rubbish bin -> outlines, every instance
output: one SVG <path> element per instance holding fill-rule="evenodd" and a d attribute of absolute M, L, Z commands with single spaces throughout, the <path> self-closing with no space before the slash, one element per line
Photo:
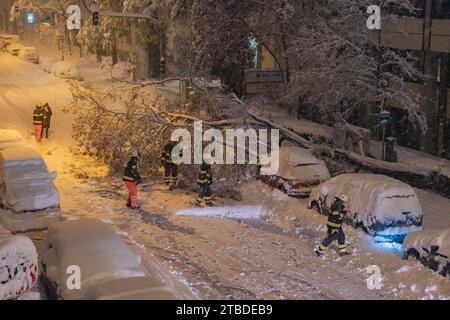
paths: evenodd
<path fill-rule="evenodd" d="M 389 137 L 385 139 L 385 161 L 392 162 L 396 162 L 398 161 L 397 152 L 397 139 L 393 137 Z"/>

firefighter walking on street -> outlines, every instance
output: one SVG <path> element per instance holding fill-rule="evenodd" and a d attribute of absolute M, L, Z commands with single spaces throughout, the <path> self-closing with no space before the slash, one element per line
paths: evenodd
<path fill-rule="evenodd" d="M 197 181 L 200 187 L 199 195 L 196 200 L 195 207 L 200 207 L 204 198 L 206 205 L 210 207 L 213 206 L 211 186 L 213 181 L 212 174 L 212 169 L 211 165 L 206 163 L 207 159 L 204 159 L 202 164 L 199 169 L 198 174 L 198 179 Z"/>
<path fill-rule="evenodd" d="M 141 177 L 138 172 L 137 168 L 138 160 L 138 153 L 135 151 L 124 169 L 124 173 L 123 180 L 129 192 L 127 203 L 127 207 L 132 208 L 130 209 L 136 210 L 140 209 L 137 198 L 138 194 L 137 190 L 137 186 L 142 183 Z"/>
<path fill-rule="evenodd" d="M 169 190 L 173 190 L 177 182 L 178 174 L 178 165 L 173 162 L 172 157 L 172 151 L 176 144 L 176 143 L 172 141 L 165 145 L 165 146 L 162 153 L 161 158 L 162 163 L 164 167 L 164 177 L 165 183 L 169 186 Z"/>
<path fill-rule="evenodd" d="M 37 103 L 35 109 L 33 113 L 33 123 L 35 130 L 35 134 L 36 140 L 37 142 L 41 142 L 42 138 L 42 134 L 44 119 L 45 115 L 43 107 L 41 103 Z"/>
<path fill-rule="evenodd" d="M 346 248 L 345 241 L 345 235 L 343 231 L 342 226 L 346 212 L 346 204 L 348 201 L 348 197 L 345 195 L 338 195 L 335 199 L 331 206 L 327 224 L 327 236 L 322 242 L 319 247 L 315 251 L 316 255 L 320 257 L 323 255 L 327 247 L 334 241 L 338 241 L 339 254 L 342 256 L 350 255 Z"/>

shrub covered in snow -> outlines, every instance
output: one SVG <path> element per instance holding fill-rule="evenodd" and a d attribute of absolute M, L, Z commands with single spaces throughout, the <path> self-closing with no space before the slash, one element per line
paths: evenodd
<path fill-rule="evenodd" d="M 349 199 L 347 206 L 349 212 L 348 217 L 356 227 L 360 226 L 370 234 L 388 237 L 403 236 L 413 231 L 420 230 L 423 216 L 422 209 L 415 191 L 408 185 L 395 179 L 383 175 L 367 174 L 344 174 L 333 178 L 312 190 L 309 200 L 309 207 L 313 207 L 323 212 L 327 211 L 330 207 L 336 196 L 343 194 L 347 195 Z"/>
<path fill-rule="evenodd" d="M 78 68 L 75 64 L 63 61 L 59 61 L 61 62 L 56 62 L 53 66 L 52 70 L 52 74 L 59 78 L 64 79 L 82 80 L 79 69 Z"/>

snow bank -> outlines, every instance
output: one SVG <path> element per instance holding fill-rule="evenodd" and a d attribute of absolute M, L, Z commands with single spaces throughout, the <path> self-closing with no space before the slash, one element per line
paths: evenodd
<path fill-rule="evenodd" d="M 60 61 L 55 63 L 52 68 L 52 74 L 59 78 L 63 79 L 67 79 L 82 80 L 79 69 L 78 68 L 75 64 L 63 61 Z"/>
<path fill-rule="evenodd" d="M 395 179 L 383 175 L 367 174 L 344 174 L 333 178 L 312 190 L 309 200 L 309 206 L 314 201 L 325 202 L 327 207 L 329 208 L 337 195 L 342 194 L 349 196 L 349 200 L 347 207 L 356 223 L 361 223 L 368 228 L 377 225 L 387 227 L 401 225 L 407 228 L 411 227 L 411 223 L 417 224 L 421 224 L 422 218 L 422 209 L 415 191 L 408 185 Z M 402 233 L 402 229 L 396 229 L 398 234 Z M 410 229 L 405 229 L 406 233 L 410 232 Z M 393 232 L 391 229 L 391 236 Z"/>
<path fill-rule="evenodd" d="M 448 261 L 450 261 L 450 229 L 446 229 L 444 230 L 428 230 L 417 232 L 410 233 L 405 239 L 404 244 L 405 251 L 409 249 L 414 248 L 420 253 L 424 253 L 423 248 L 427 249 L 430 253 L 431 246 L 437 246 L 439 247 L 437 252 L 442 255 L 449 257 Z"/>
<path fill-rule="evenodd" d="M 0 151 L 4 149 L 5 149 L 16 146 L 20 146 L 23 144 L 23 140 L 21 136 L 18 132 L 14 130 L 10 130 L 0 129 Z"/>
<path fill-rule="evenodd" d="M 267 215 L 267 211 L 261 206 L 228 206 L 224 207 L 218 207 L 198 208 L 181 210 L 176 212 L 175 215 L 186 216 L 206 217 L 215 218 L 240 219 L 259 219 Z"/>
<path fill-rule="evenodd" d="M 0 300 L 10 299 L 19 297 L 24 293 L 32 289 L 33 285 L 36 283 L 38 275 L 38 259 L 35 246 L 29 238 L 21 236 L 9 236 L 5 237 L 0 237 Z"/>
<path fill-rule="evenodd" d="M 56 173 L 49 173 L 46 164 L 36 151 L 26 146 L 5 149 L 0 151 L 0 178 L 3 182 L 5 187 L 0 190 L 0 198 L 3 204 L 8 208 L 16 212 L 21 212 L 43 210 L 49 208 L 58 208 L 60 203 L 60 195 L 53 182 L 56 177 Z"/>
<path fill-rule="evenodd" d="M 84 299 L 91 288 L 101 282 L 125 278 L 145 276 L 139 265 L 138 260 L 121 239 L 109 226 L 96 219 L 81 219 L 74 221 L 67 221 L 52 225 L 49 229 L 42 247 L 42 263 L 48 279 L 57 285 L 57 294 L 64 299 Z M 81 271 L 81 290 L 68 290 L 66 283 L 70 274 L 66 272 L 69 266 L 78 266 Z"/>

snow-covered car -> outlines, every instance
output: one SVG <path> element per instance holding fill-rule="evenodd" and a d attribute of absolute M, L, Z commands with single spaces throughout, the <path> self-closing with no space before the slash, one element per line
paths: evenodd
<path fill-rule="evenodd" d="M 21 60 L 31 62 L 34 63 L 39 63 L 40 59 L 38 54 L 36 48 L 32 47 L 23 47 L 20 51 L 19 55 L 18 55 Z"/>
<path fill-rule="evenodd" d="M 24 46 L 20 43 L 12 43 L 7 47 L 7 51 L 14 56 L 18 56 L 19 55 L 21 50 Z"/>
<path fill-rule="evenodd" d="M 356 228 L 360 227 L 369 234 L 388 241 L 401 242 L 408 233 L 421 230 L 423 215 L 419 200 L 413 188 L 402 182 L 384 175 L 368 174 L 342 174 L 331 179 L 312 190 L 308 203 L 309 207 L 323 214 L 327 214 L 330 207 L 336 196 L 344 194 L 350 198 L 347 204 L 347 221 Z"/>
<path fill-rule="evenodd" d="M 7 148 L 16 146 L 23 145 L 23 140 L 21 136 L 17 131 L 13 130 L 0 129 L 0 151 Z"/>
<path fill-rule="evenodd" d="M 53 182 L 56 177 L 56 172 L 49 173 L 48 169 L 44 161 L 36 151 L 26 146 L 16 146 L 0 150 L 0 204 L 2 208 L 16 212 L 33 212 L 45 210 L 59 210 L 60 202 L 60 197 L 59 192 Z"/>
<path fill-rule="evenodd" d="M 419 260 L 426 266 L 439 273 L 444 276 L 450 276 L 450 229 L 445 229 L 443 230 L 427 230 L 410 233 L 405 239 L 403 244 L 404 252 L 404 258 L 407 259 L 411 256 Z"/>
<path fill-rule="evenodd" d="M 293 197 L 308 197 L 313 187 L 314 187 L 331 178 L 329 171 L 324 161 L 316 158 L 309 150 L 293 146 L 283 146 L 280 148 L 279 163 L 279 169 L 277 175 L 267 176 L 260 176 L 261 180 L 271 186 L 280 190 Z"/>
<path fill-rule="evenodd" d="M 78 220 L 69 220 L 52 225 L 48 230 L 47 235 L 42 244 L 40 264 L 41 274 L 47 294 L 50 299 L 77 300 L 126 300 L 130 299 L 141 300 L 173 300 L 177 299 L 170 288 L 154 277 L 147 276 L 140 267 L 141 257 L 131 252 L 116 232 L 112 228 L 101 221 L 96 219 L 83 218 Z M 68 283 L 72 284 L 79 289 L 74 290 Z M 79 286 L 76 286 L 78 276 Z"/>
<path fill-rule="evenodd" d="M 0 34 L 0 50 L 5 49 L 12 43 L 15 43 L 19 41 L 19 37 L 18 35 L 8 34 Z"/>

